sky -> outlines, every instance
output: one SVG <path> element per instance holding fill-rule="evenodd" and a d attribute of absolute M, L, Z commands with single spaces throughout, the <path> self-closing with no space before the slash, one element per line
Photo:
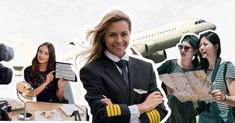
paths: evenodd
<path fill-rule="evenodd" d="M 233 62 L 235 61 L 235 58 L 231 52 L 233 48 L 231 44 L 232 38 L 233 23 L 235 19 L 235 15 L 231 14 L 234 8 L 233 6 L 235 2 L 232 0 L 226 0 L 226 2 L 219 0 L 150 0 L 138 2 L 134 0 L 117 0 L 119 1 L 111 0 L 55 0 L 42 0 L 38 1 L 26 0 L 0 0 L 0 43 L 6 43 L 13 47 L 15 51 L 15 58 L 7 64 L 20 65 L 30 65 L 31 61 L 35 54 L 38 46 L 42 43 L 46 41 L 52 42 L 55 45 L 57 57 L 75 48 L 67 44 L 72 41 L 76 43 L 85 41 L 85 32 L 97 24 L 106 12 L 113 9 L 119 9 L 127 13 L 131 18 L 133 25 L 133 33 L 140 32 L 177 21 L 189 18 L 201 18 L 214 23 L 217 27 L 216 31 L 221 38 L 222 46 L 222 57 Z M 175 58 L 179 52 L 174 52 L 176 48 L 166 49 L 168 58 Z"/>

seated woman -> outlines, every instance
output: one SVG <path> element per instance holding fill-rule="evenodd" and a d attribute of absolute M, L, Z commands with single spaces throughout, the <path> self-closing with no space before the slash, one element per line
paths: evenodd
<path fill-rule="evenodd" d="M 69 103 L 67 102 L 69 101 L 64 98 L 64 87 L 67 82 L 68 84 L 68 81 L 63 79 L 64 78 L 56 79 L 54 78 L 55 62 L 56 57 L 55 54 L 55 50 L 53 44 L 46 42 L 39 46 L 36 54 L 32 61 L 32 65 L 28 67 L 24 70 L 24 75 L 25 81 L 29 82 L 33 87 L 35 90 L 35 94 L 38 102 L 39 101 L 47 102 L 62 103 Z"/>

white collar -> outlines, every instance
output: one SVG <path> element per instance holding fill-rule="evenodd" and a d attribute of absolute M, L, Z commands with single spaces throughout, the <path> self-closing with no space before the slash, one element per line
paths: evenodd
<path fill-rule="evenodd" d="M 106 56 L 110 59 L 115 62 L 118 62 L 119 60 L 124 60 L 129 61 L 129 56 L 127 52 L 125 52 L 124 56 L 120 59 L 118 57 L 107 50 L 104 51 L 106 52 L 104 52 Z"/>

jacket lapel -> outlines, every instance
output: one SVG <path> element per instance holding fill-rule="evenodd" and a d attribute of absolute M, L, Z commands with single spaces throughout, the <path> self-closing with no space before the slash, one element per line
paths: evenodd
<path fill-rule="evenodd" d="M 129 93 L 129 89 L 121 75 L 114 63 L 114 62 L 105 56 L 105 61 L 107 62 L 104 62 L 104 66 L 105 68 L 104 70 L 107 75 L 111 78 L 112 78 L 113 82 L 118 86 L 121 92 L 125 99 L 126 103 L 129 103 L 129 95 L 126 93 Z"/>
<path fill-rule="evenodd" d="M 136 64 L 135 60 L 134 60 L 130 57 L 128 64 L 129 78 L 130 93 L 130 100 L 131 100 L 130 104 L 133 104 L 134 99 L 132 99 L 133 89 L 135 87 L 135 83 L 138 82 L 138 77 L 136 76 L 137 74 L 136 73 L 138 70 L 138 66 L 137 68 Z"/>

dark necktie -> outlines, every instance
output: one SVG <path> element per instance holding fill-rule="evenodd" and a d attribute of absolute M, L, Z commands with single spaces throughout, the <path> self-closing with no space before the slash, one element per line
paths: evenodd
<path fill-rule="evenodd" d="M 120 69 L 121 67 L 122 75 L 122 76 L 129 87 L 129 82 L 127 68 L 127 63 L 129 63 L 125 60 L 121 60 L 115 63 L 119 66 Z"/>

